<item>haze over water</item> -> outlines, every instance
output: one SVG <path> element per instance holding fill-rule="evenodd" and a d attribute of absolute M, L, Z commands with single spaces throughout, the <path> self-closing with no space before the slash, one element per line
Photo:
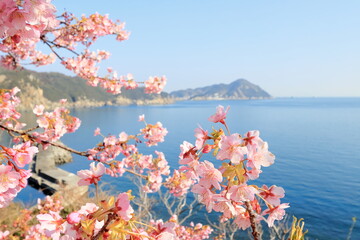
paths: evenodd
<path fill-rule="evenodd" d="M 269 143 L 269 148 L 276 156 L 275 164 L 263 170 L 256 184 L 278 185 L 285 189 L 286 195 L 282 202 L 290 202 L 289 214 L 305 219 L 305 226 L 309 231 L 308 237 L 312 239 L 346 239 L 352 217 L 360 217 L 360 108 L 360 98 L 281 98 L 272 100 L 230 101 L 207 101 L 179 102 L 171 105 L 151 106 L 106 107 L 89 109 L 75 110 L 74 114 L 82 120 L 82 126 L 78 131 L 63 138 L 64 143 L 79 150 L 85 150 L 95 145 L 101 138 L 92 136 L 94 128 L 99 127 L 104 135 L 110 133 L 116 135 L 125 130 L 130 134 L 136 133 L 144 125 L 137 121 L 139 115 L 144 114 L 148 123 L 162 122 L 169 132 L 165 142 L 156 147 L 142 149 L 147 153 L 152 153 L 156 150 L 163 151 L 172 168 L 178 166 L 179 145 L 185 140 L 194 143 L 193 131 L 199 124 L 205 129 L 211 130 L 211 123 L 206 119 L 215 112 L 215 108 L 220 104 L 224 106 L 230 105 L 227 121 L 232 133 L 238 132 L 242 134 L 250 130 L 259 130 L 261 138 Z M 75 157 L 74 162 L 61 167 L 74 173 L 81 169 L 87 169 L 90 162 L 83 158 Z M 122 191 L 133 187 L 126 178 L 113 179 L 105 178 L 114 184 Z M 35 195 L 30 189 L 22 193 L 18 199 L 27 200 L 29 195 Z M 360 239 L 360 227 L 356 226 L 353 232 L 352 239 Z"/>

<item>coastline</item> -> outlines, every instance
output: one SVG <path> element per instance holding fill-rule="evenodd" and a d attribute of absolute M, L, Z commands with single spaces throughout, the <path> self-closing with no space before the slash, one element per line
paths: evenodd
<path fill-rule="evenodd" d="M 41 96 L 38 100 L 31 104 L 27 96 L 24 100 L 20 95 L 21 103 L 18 108 L 21 111 L 25 112 L 32 111 L 33 107 L 40 104 L 44 105 L 46 110 L 53 109 L 57 107 L 64 106 L 71 109 L 95 108 L 107 106 L 128 106 L 132 105 L 139 106 L 143 106 L 166 105 L 173 104 L 177 102 L 188 101 L 220 101 L 237 100 L 241 101 L 246 100 L 267 100 L 274 99 L 274 97 L 261 97 L 239 98 L 231 97 L 227 98 L 215 97 L 206 97 L 184 98 L 160 98 L 162 97 L 151 99 L 132 99 L 120 96 L 118 96 L 115 100 L 111 101 L 98 101 L 85 99 L 81 99 L 77 101 L 73 102 L 68 102 L 64 104 L 60 104 L 59 102 L 52 102 L 45 98 Z"/>

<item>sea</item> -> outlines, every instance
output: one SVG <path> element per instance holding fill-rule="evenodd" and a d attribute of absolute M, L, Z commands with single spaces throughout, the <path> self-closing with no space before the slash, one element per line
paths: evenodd
<path fill-rule="evenodd" d="M 353 217 L 360 218 L 360 98 L 276 98 L 263 100 L 201 101 L 183 101 L 168 105 L 150 106 L 109 106 L 97 108 L 79 109 L 72 110 L 72 114 L 82 119 L 82 124 L 78 131 L 63 137 L 62 141 L 70 147 L 80 150 L 87 150 L 102 140 L 100 136 L 94 137 L 93 132 L 98 126 L 104 135 L 112 134 L 117 135 L 123 131 L 129 134 L 134 134 L 145 125 L 138 121 L 138 116 L 144 113 L 147 123 L 162 122 L 169 132 L 164 141 L 157 146 L 149 148 L 141 147 L 142 151 L 147 154 L 152 153 L 156 150 L 164 152 L 167 160 L 172 168 L 178 167 L 179 146 L 184 141 L 195 142 L 194 129 L 200 126 L 211 131 L 212 126 L 221 127 L 220 125 L 211 123 L 207 120 L 209 116 L 215 113 L 217 105 L 231 106 L 226 119 L 231 132 L 243 134 L 250 130 L 259 130 L 261 138 L 269 143 L 269 149 L 276 157 L 275 162 L 271 167 L 263 168 L 263 172 L 254 183 L 260 185 L 264 184 L 282 186 L 285 190 L 286 194 L 282 202 L 291 203 L 286 213 L 304 219 L 306 228 L 309 232 L 306 236 L 310 239 L 347 239 Z M 60 166 L 64 169 L 75 173 L 79 170 L 89 168 L 90 160 L 74 155 L 74 162 Z M 44 197 L 41 193 L 28 187 L 18 195 L 17 200 L 30 205 L 34 203 L 38 197 Z M 103 179 L 108 182 L 118 191 L 125 191 L 136 187 L 126 178 L 112 178 L 108 177 Z M 360 222 L 353 227 L 351 239 L 360 239 Z"/>

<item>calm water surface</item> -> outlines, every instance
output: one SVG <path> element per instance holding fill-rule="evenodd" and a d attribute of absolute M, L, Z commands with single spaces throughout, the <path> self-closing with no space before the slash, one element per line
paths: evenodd
<path fill-rule="evenodd" d="M 137 121 L 139 115 L 144 114 L 148 123 L 162 122 L 169 132 L 164 143 L 149 149 L 144 149 L 147 153 L 151 153 L 155 150 L 163 151 L 172 167 L 178 166 L 179 145 L 185 140 L 194 142 L 193 130 L 199 125 L 206 129 L 210 129 L 211 124 L 206 119 L 215 112 L 216 105 L 230 106 L 227 121 L 232 132 L 244 133 L 250 130 L 260 130 L 261 137 L 269 143 L 270 151 L 276 155 L 276 161 L 274 165 L 265 169 L 256 184 L 265 183 L 269 185 L 275 184 L 283 187 L 287 193 L 283 202 L 290 202 L 289 213 L 305 219 L 310 239 L 346 239 L 352 217 L 360 217 L 360 98 L 326 98 L 280 99 L 268 100 L 234 101 L 208 101 L 180 102 L 172 105 L 158 106 L 149 106 L 107 107 L 79 110 L 75 110 L 74 114 L 82 120 L 82 126 L 76 133 L 70 134 L 63 138 L 64 143 L 76 149 L 84 150 L 93 146 L 102 139 L 93 136 L 93 131 L 96 127 L 100 127 L 103 134 L 117 134 L 125 130 L 130 134 L 135 133 L 144 126 Z M 89 161 L 75 156 L 73 162 L 61 167 L 72 172 L 88 168 Z M 106 178 L 120 190 L 126 190 L 134 186 L 125 179 L 116 179 Z M 37 198 L 39 194 L 31 189 L 27 189 L 21 193 L 18 199 L 30 202 Z M 353 231 L 352 239 L 360 239 L 360 224 Z"/>

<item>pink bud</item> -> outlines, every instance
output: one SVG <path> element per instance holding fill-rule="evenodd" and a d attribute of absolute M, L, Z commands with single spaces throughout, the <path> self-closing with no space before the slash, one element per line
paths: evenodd
<path fill-rule="evenodd" d="M 209 153 L 212 149 L 212 145 L 205 145 L 202 151 L 204 153 Z"/>
<path fill-rule="evenodd" d="M 71 224 L 76 224 L 80 222 L 81 218 L 80 219 L 80 214 L 77 212 L 74 212 L 70 213 L 67 217 L 67 222 Z"/>

